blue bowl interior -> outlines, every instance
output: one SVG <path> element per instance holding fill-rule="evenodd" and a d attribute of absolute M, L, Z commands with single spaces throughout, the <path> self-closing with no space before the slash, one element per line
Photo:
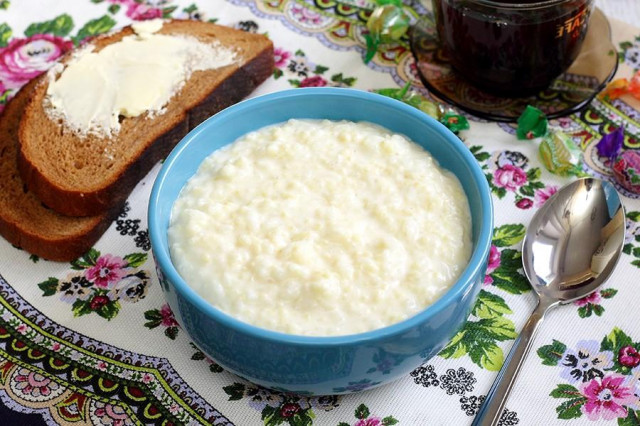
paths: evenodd
<path fill-rule="evenodd" d="M 359 90 L 332 88 L 309 88 L 283 91 L 244 101 L 213 116 L 191 132 L 179 143 L 166 160 L 153 187 L 149 208 L 149 227 L 154 254 L 167 279 L 186 297 L 229 325 L 267 337 L 301 343 L 338 343 L 354 340 L 345 336 L 318 338 L 292 336 L 265 330 L 242 323 L 212 307 L 185 284 L 171 263 L 167 239 L 167 230 L 173 204 L 186 182 L 197 170 L 203 160 L 215 150 L 232 142 L 248 132 L 293 118 L 362 121 L 372 122 L 404 135 L 425 148 L 437 159 L 441 166 L 453 172 L 459 179 L 467 195 L 472 215 L 474 249 L 468 266 L 454 286 L 427 310 L 399 324 L 362 334 L 361 338 L 375 337 L 380 333 L 393 333 L 424 320 L 425 316 L 442 309 L 462 292 L 469 291 L 468 284 L 479 269 L 484 267 L 489 250 L 493 224 L 493 214 L 489 188 L 485 177 L 473 156 L 459 139 L 444 126 L 419 110 L 387 97 Z"/>

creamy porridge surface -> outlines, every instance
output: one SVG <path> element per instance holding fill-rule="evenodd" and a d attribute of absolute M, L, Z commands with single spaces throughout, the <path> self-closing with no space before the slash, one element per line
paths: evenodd
<path fill-rule="evenodd" d="M 172 260 L 187 283 L 209 302 L 237 319 L 265 328 L 292 334 L 323 336 L 351 334 L 383 327 L 410 317 L 431 304 L 453 284 L 468 262 L 471 250 L 471 223 L 467 199 L 457 179 L 439 166 L 423 148 L 404 137 L 372 124 L 313 120 L 292 120 L 250 133 L 209 156 L 186 185 L 173 207 L 168 236 Z"/>

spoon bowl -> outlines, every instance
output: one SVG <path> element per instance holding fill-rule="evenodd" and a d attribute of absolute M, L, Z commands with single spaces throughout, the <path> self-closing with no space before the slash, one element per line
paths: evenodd
<path fill-rule="evenodd" d="M 527 230 L 523 243 L 522 255 L 524 272 L 538 298 L 538 303 L 508 355 L 473 424 L 484 426 L 499 424 L 508 395 L 526 356 L 532 345 L 533 339 L 548 309 L 562 303 L 567 303 L 586 296 L 598 289 L 611 275 L 620 256 L 624 244 L 625 212 L 619 195 L 612 184 L 595 178 L 583 178 L 566 185 L 550 198 L 535 214 Z"/>
<path fill-rule="evenodd" d="M 620 256 L 623 247 L 625 223 L 625 213 L 619 196 L 612 184 L 596 179 L 588 178 L 575 181 L 552 196 L 534 216 L 528 228 L 523 244 L 522 255 L 524 271 L 534 290 L 540 296 L 557 300 L 562 303 L 570 302 L 585 296 L 596 290 L 611 274 Z"/>

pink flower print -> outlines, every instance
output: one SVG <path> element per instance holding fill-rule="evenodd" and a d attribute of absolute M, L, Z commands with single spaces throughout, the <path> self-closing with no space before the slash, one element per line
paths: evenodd
<path fill-rule="evenodd" d="M 275 65 L 278 69 L 283 67 L 287 64 L 288 60 L 291 56 L 291 53 L 283 49 L 279 48 L 275 48 L 274 51 L 274 59 Z"/>
<path fill-rule="evenodd" d="M 14 39 L 5 47 L 0 50 L 0 78 L 4 83 L 5 89 L 18 89 L 30 80 L 48 69 L 60 56 L 73 47 L 73 43 L 62 38 L 48 34 L 36 34 L 30 37 Z"/>
<path fill-rule="evenodd" d="M 145 373 L 142 379 L 142 380 L 144 384 L 148 384 L 154 380 L 153 376 L 151 374 L 147 373 Z"/>
<path fill-rule="evenodd" d="M 153 7 L 143 3 L 139 3 L 135 1 L 131 1 L 127 3 L 127 7 L 126 16 L 136 21 L 153 19 L 158 18 L 162 18 L 163 14 L 163 10 L 159 8 Z"/>
<path fill-rule="evenodd" d="M 104 361 L 100 361 L 96 364 L 96 368 L 101 371 L 105 371 L 107 369 L 107 365 Z"/>
<path fill-rule="evenodd" d="M 300 82 L 299 87 L 322 87 L 327 85 L 327 81 L 322 77 L 317 75 L 315 76 L 309 77 L 304 79 Z"/>
<path fill-rule="evenodd" d="M 61 348 L 61 347 L 60 343 L 56 342 L 54 342 L 52 346 L 52 350 L 56 352 L 60 350 Z"/>
<path fill-rule="evenodd" d="M 17 332 L 23 335 L 26 334 L 27 330 L 27 326 L 24 324 L 20 324 L 16 329 Z"/>
<path fill-rule="evenodd" d="M 620 349 L 618 353 L 618 361 L 621 365 L 632 368 L 638 366 L 640 363 L 640 354 L 634 347 L 630 346 L 625 346 Z"/>
<path fill-rule="evenodd" d="M 484 285 L 489 285 L 493 283 L 493 278 L 489 275 L 492 273 L 500 266 L 500 253 L 495 245 L 491 245 L 490 250 L 487 269 L 484 281 Z"/>
<path fill-rule="evenodd" d="M 583 405 L 582 410 L 587 416 L 589 420 L 593 421 L 601 419 L 610 420 L 627 416 L 627 409 L 623 406 L 634 402 L 634 396 L 631 388 L 623 385 L 625 377 L 617 374 L 613 374 L 600 379 L 594 379 L 589 382 L 582 385 L 581 390 L 582 394 L 587 398 L 587 402 Z"/>
<path fill-rule="evenodd" d="M 123 277 L 125 273 L 124 269 L 127 264 L 122 258 L 108 254 L 98 258 L 96 265 L 88 269 L 85 273 L 86 277 L 98 287 L 105 288 L 109 288 Z"/>
<path fill-rule="evenodd" d="M 178 324 L 176 320 L 172 311 L 167 303 L 166 303 L 161 307 L 160 312 L 160 314 L 162 318 L 161 320 L 161 324 L 166 327 L 178 326 Z"/>
<path fill-rule="evenodd" d="M 539 207 L 543 205 L 551 196 L 557 192 L 558 187 L 553 185 L 540 189 L 536 190 L 534 196 L 534 203 L 535 207 Z"/>
<path fill-rule="evenodd" d="M 533 206 L 533 202 L 531 199 L 527 198 L 522 198 L 516 202 L 516 207 L 517 207 L 524 210 L 527 209 L 531 208 Z"/>
<path fill-rule="evenodd" d="M 574 304 L 580 307 L 590 304 L 596 305 L 600 304 L 601 300 L 601 296 L 599 291 L 596 291 L 584 297 L 575 301 Z"/>
<path fill-rule="evenodd" d="M 382 422 L 380 418 L 376 417 L 370 417 L 372 418 L 362 419 L 358 420 L 354 425 L 355 426 L 381 426 Z"/>
<path fill-rule="evenodd" d="M 510 191 L 514 191 L 525 184 L 527 181 L 527 177 L 525 173 L 521 168 L 508 164 L 496 170 L 494 176 L 494 184 L 498 187 L 504 188 Z"/>

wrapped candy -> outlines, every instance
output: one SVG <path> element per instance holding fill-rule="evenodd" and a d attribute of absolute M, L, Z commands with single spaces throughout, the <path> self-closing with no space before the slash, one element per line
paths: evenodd
<path fill-rule="evenodd" d="M 549 172 L 562 176 L 586 176 L 586 173 L 582 171 L 581 162 L 581 152 L 569 136 L 561 132 L 553 132 L 544 137 L 539 147 L 539 151 L 542 162 Z"/>
<path fill-rule="evenodd" d="M 374 9 L 367 22 L 367 28 L 369 32 L 365 37 L 367 49 L 364 61 L 367 63 L 373 58 L 380 44 L 396 41 L 406 34 L 409 28 L 410 20 L 409 16 L 404 10 L 401 0 L 378 0 L 376 3 L 380 5 Z"/>
<path fill-rule="evenodd" d="M 467 118 L 452 111 L 444 112 L 442 106 L 428 99 L 416 91 L 408 91 L 411 83 L 407 82 L 403 88 L 399 89 L 390 89 L 392 88 L 374 90 L 373 92 L 399 100 L 424 112 L 430 116 L 438 120 L 456 134 L 460 131 L 470 128 Z"/>
<path fill-rule="evenodd" d="M 608 100 L 614 100 L 626 94 L 630 94 L 637 99 L 640 99 L 640 71 L 637 71 L 630 80 L 623 78 L 616 79 L 607 84 L 604 90 L 599 95 L 600 98 Z"/>
<path fill-rule="evenodd" d="M 537 137 L 546 136 L 548 125 L 548 121 L 545 114 L 540 110 L 528 104 L 527 106 L 517 121 L 518 125 L 516 133 L 518 139 L 532 139 Z"/>
<path fill-rule="evenodd" d="M 409 91 L 411 83 L 407 82 L 403 88 L 399 89 L 392 89 L 390 88 L 374 90 L 373 92 L 401 101 L 422 111 L 434 118 L 439 120 L 442 114 L 441 107 L 436 103 L 431 101 L 419 93 L 414 91 Z"/>
<path fill-rule="evenodd" d="M 640 194 L 640 152 L 631 150 L 627 150 L 617 157 L 613 166 L 613 173 L 617 182 L 623 187 L 629 191 L 636 194 Z"/>
<path fill-rule="evenodd" d="M 608 158 L 611 160 L 615 159 L 618 155 L 622 148 L 624 140 L 624 130 L 622 126 L 617 128 L 608 134 L 603 136 L 596 146 L 597 151 L 599 156 Z"/>
<path fill-rule="evenodd" d="M 448 111 L 440 118 L 440 122 L 450 129 L 453 133 L 458 134 L 459 131 L 469 129 L 469 124 L 467 120 L 464 116 L 456 114 L 450 111 Z"/>

